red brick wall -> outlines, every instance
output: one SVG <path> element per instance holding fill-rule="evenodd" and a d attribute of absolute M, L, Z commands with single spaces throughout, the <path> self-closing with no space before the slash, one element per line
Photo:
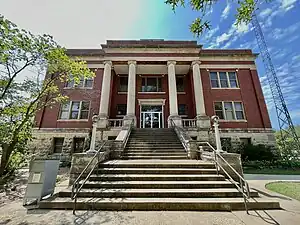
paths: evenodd
<path fill-rule="evenodd" d="M 63 95 L 67 95 L 69 97 L 69 101 L 74 100 L 82 101 L 84 100 L 91 101 L 89 117 L 88 121 L 60 121 L 58 120 L 60 108 L 60 104 L 53 105 L 50 109 L 50 107 L 45 108 L 44 110 L 40 110 L 37 114 L 35 119 L 36 121 L 36 127 L 43 128 L 92 128 L 92 123 L 91 119 L 94 114 L 98 114 L 99 110 L 100 100 L 100 95 L 102 83 L 103 69 L 98 69 L 95 76 L 93 85 L 93 89 L 63 89 L 64 84 L 59 85 L 62 91 Z"/>
<path fill-rule="evenodd" d="M 271 126 L 266 106 L 264 100 L 259 81 L 256 71 L 252 71 L 248 69 L 239 69 L 237 72 L 237 76 L 239 84 L 240 89 L 211 89 L 209 73 L 206 69 L 201 69 L 201 74 L 203 85 L 204 97 L 206 112 L 208 116 L 214 115 L 214 101 L 242 101 L 244 107 L 245 115 L 247 122 L 221 122 L 220 125 L 221 128 L 270 128 Z M 218 69 L 214 70 L 209 71 L 233 71 L 235 70 L 223 69 Z"/>

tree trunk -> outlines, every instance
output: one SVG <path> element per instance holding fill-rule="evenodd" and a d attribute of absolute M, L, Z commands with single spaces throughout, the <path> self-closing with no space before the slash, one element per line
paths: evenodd
<path fill-rule="evenodd" d="M 11 152 L 8 144 L 2 144 L 2 154 L 0 168 L 0 177 L 2 177 L 3 176 L 8 163 L 9 158 L 11 154 Z"/>

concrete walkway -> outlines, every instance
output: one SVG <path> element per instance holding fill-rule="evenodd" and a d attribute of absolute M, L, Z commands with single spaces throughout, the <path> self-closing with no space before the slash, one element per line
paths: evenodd
<path fill-rule="evenodd" d="M 266 190 L 265 185 L 269 180 L 252 180 L 248 182 L 252 188 L 260 192 L 260 195 L 274 198 L 274 200 L 279 201 L 283 210 L 251 211 L 249 216 L 245 211 L 223 212 L 207 212 L 167 211 L 147 211 L 149 212 L 139 211 L 120 212 L 104 211 L 97 212 L 89 211 L 77 211 L 75 217 L 71 211 L 45 210 L 33 210 L 27 211 L 22 205 L 22 201 L 15 201 L 0 208 L 0 225 L 6 224 L 9 225 L 40 225 L 63 225 L 74 224 L 79 225 L 90 224 L 113 225 L 201 225 L 273 225 L 299 225 L 300 217 L 300 202 L 276 193 Z M 57 189 L 57 191 L 66 188 L 67 182 L 63 182 Z"/>
<path fill-rule="evenodd" d="M 261 174 L 244 174 L 245 179 L 248 180 L 283 180 L 281 181 L 287 180 L 300 181 L 300 175 L 277 175 Z"/>

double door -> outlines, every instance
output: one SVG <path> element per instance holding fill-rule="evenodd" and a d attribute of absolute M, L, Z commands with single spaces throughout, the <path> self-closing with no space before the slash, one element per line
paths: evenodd
<path fill-rule="evenodd" d="M 140 127 L 143 128 L 163 128 L 163 117 L 162 106 L 143 105 L 142 107 L 141 105 L 141 122 Z"/>

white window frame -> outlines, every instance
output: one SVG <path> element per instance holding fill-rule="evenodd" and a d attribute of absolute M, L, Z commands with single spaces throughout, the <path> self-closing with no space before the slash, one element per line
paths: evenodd
<path fill-rule="evenodd" d="M 238 82 L 237 72 L 235 71 L 209 71 L 209 75 L 211 87 L 213 89 L 240 89 L 239 80 Z M 219 72 L 220 73 L 226 73 L 226 75 L 228 87 L 221 87 L 220 76 Z M 237 85 L 237 87 L 231 87 L 229 75 L 229 73 L 232 73 L 233 72 L 235 73 L 235 77 Z M 218 86 L 220 87 L 214 87 L 212 86 L 211 77 L 210 73 L 217 73 L 217 78 Z"/>
<path fill-rule="evenodd" d="M 70 81 L 67 81 L 64 86 L 64 89 L 75 89 L 73 88 L 80 89 L 93 89 L 94 85 L 94 77 L 90 77 L 92 78 L 83 78 L 83 86 L 81 87 L 76 86 L 79 84 L 75 84 L 74 80 L 73 83 L 74 81 L 73 86 L 69 87 L 67 87 L 68 82 L 69 82 L 73 79 L 71 78 L 70 77 Z M 86 82 L 86 80 L 87 80 L 90 79 L 92 80 L 92 85 L 91 87 L 87 87 L 85 86 Z"/>
<path fill-rule="evenodd" d="M 91 106 L 91 101 L 79 100 L 73 100 L 68 102 L 69 104 L 68 115 L 68 119 L 62 119 L 60 118 L 61 116 L 62 105 L 63 106 L 61 103 L 59 114 L 59 116 L 58 120 L 61 121 L 87 121 L 89 119 Z M 77 119 L 71 119 L 70 117 L 72 109 L 72 103 L 75 102 L 80 102 L 79 107 L 79 111 Z M 80 119 L 81 115 L 82 107 L 82 102 L 89 102 L 88 117 L 87 119 Z"/>
<path fill-rule="evenodd" d="M 246 121 L 246 116 L 244 108 L 243 103 L 242 101 L 214 101 L 214 112 L 216 115 L 215 108 L 215 103 L 217 102 L 221 102 L 222 104 L 222 110 L 224 118 L 225 119 L 220 119 L 220 121 L 224 121 L 237 122 L 246 122 L 247 120 Z M 225 102 L 230 102 L 232 106 L 233 110 L 234 118 L 233 120 L 229 120 L 226 118 L 225 107 Z M 237 119 L 236 114 L 236 112 L 234 103 L 241 103 L 242 109 L 242 111 L 244 119 Z"/>
<path fill-rule="evenodd" d="M 156 83 L 157 91 L 153 92 L 147 92 L 143 91 L 143 85 L 141 85 L 141 91 L 138 93 L 150 93 L 148 94 L 157 93 L 163 93 L 163 86 L 162 88 L 163 84 L 163 81 L 161 76 L 143 76 L 142 79 L 146 79 L 145 81 L 145 85 L 146 87 L 148 86 L 147 83 L 148 83 L 147 80 L 147 79 L 152 78 L 155 78 L 156 79 Z M 158 79 L 161 79 L 161 91 L 158 91 Z"/>

